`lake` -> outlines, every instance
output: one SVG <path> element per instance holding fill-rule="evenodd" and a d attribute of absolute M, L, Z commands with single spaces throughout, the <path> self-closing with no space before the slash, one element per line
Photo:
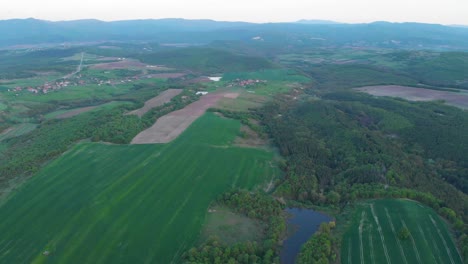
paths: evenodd
<path fill-rule="evenodd" d="M 287 208 L 286 211 L 291 217 L 287 221 L 288 237 L 283 243 L 283 248 L 281 252 L 281 263 L 286 264 L 293 264 L 300 251 L 301 247 L 318 229 L 321 223 L 326 222 L 332 221 L 332 218 L 322 213 L 307 209 L 293 208 Z"/>

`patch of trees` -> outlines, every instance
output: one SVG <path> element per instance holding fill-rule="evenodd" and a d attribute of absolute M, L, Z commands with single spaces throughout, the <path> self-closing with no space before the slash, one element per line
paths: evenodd
<path fill-rule="evenodd" d="M 235 212 L 242 214 L 254 219 L 258 219 L 267 226 L 265 233 L 265 240 L 261 243 L 253 242 L 249 241 L 229 246 L 220 241 L 216 238 L 212 238 L 195 248 L 191 249 L 184 254 L 183 259 L 185 263 L 263 263 L 267 264 L 275 263 L 279 263 L 279 244 L 282 238 L 286 228 L 286 224 L 282 214 L 284 208 L 282 204 L 271 197 L 264 194 L 256 193 L 252 193 L 245 191 L 232 191 L 222 195 L 216 202 L 228 207 Z"/>
<path fill-rule="evenodd" d="M 336 243 L 335 239 L 332 235 L 331 231 L 335 226 L 335 222 L 328 223 L 322 223 L 319 228 L 319 229 L 302 247 L 297 259 L 296 264 L 323 264 L 334 263 L 337 257 L 335 252 L 333 248 Z"/>
<path fill-rule="evenodd" d="M 224 50 L 209 48 L 196 48 L 190 47 L 188 48 L 164 51 L 137 56 L 137 58 L 146 63 L 153 64 L 161 64 L 180 69 L 186 69 L 204 73 L 234 72 L 253 71 L 263 69 L 276 68 L 273 64 L 267 60 L 261 57 L 250 56 L 235 54 Z"/>

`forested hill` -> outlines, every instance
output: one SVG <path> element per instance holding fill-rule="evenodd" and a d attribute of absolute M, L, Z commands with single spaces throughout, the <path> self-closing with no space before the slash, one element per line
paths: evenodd
<path fill-rule="evenodd" d="M 298 22 L 294 23 L 274 23 L 258 24 L 242 22 L 221 22 L 208 20 L 163 19 L 153 20 L 134 20 L 107 22 L 96 20 L 85 20 L 53 22 L 33 19 L 15 19 L 0 21 L 0 47 L 34 44 L 49 44 L 69 42 L 132 41 L 150 41 L 164 43 L 202 44 L 217 40 L 229 40 L 260 41 L 273 44 L 287 40 L 288 45 L 307 45 L 322 46 L 326 45 L 372 47 L 434 49 L 451 49 L 468 50 L 468 28 L 443 26 L 434 24 L 378 22 L 367 24 L 311 23 Z"/>

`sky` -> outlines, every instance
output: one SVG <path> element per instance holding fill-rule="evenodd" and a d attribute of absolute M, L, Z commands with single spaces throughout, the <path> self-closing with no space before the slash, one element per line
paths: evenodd
<path fill-rule="evenodd" d="M 107 21 L 135 19 L 181 18 L 192 19 L 211 19 L 221 21 L 242 21 L 262 23 L 267 22 L 285 22 L 296 21 L 300 19 L 311 19 L 330 20 L 349 23 L 358 23 L 378 21 L 401 22 L 415 22 L 468 25 L 468 0 L 310 0 L 1 0 L 0 19 L 23 18 L 34 18 L 54 21 L 84 19 L 92 18 Z"/>

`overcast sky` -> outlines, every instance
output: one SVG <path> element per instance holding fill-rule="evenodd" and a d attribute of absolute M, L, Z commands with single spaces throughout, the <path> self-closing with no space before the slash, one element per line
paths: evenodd
<path fill-rule="evenodd" d="M 21 18 L 34 18 L 50 20 L 70 20 L 92 18 L 109 21 L 114 20 L 157 18 L 177 18 L 198 19 L 203 18 L 226 21 L 273 22 L 282 22 L 295 21 L 301 19 L 322 19 L 343 22 L 366 22 L 379 21 L 402 22 L 421 22 L 447 24 L 461 24 L 468 25 L 468 0 L 197 0 L 40 0 L 1 0 L 0 19 Z"/>

